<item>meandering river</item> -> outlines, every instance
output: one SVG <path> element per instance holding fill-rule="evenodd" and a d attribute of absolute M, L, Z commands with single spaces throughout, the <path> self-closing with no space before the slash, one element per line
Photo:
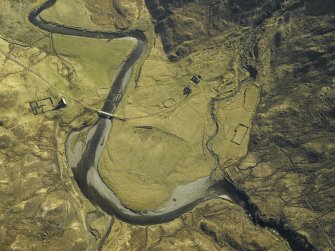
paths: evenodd
<path fill-rule="evenodd" d="M 113 192 L 103 181 L 98 171 L 99 159 L 105 143 L 112 128 L 112 120 L 103 118 L 100 118 L 94 126 L 90 128 L 86 128 L 88 137 L 84 146 L 80 149 L 76 151 L 70 148 L 69 143 L 66 144 L 66 152 L 69 165 L 73 171 L 75 180 L 83 193 L 92 203 L 106 212 L 132 224 L 156 224 L 172 220 L 191 209 L 200 202 L 218 196 L 225 197 L 235 201 L 239 201 L 234 188 L 230 183 L 224 180 L 219 182 L 214 181 L 209 177 L 201 178 L 191 183 L 176 188 L 173 194 L 174 199 L 167 202 L 156 210 L 143 212 L 134 211 L 124 206 Z M 99 39 L 132 39 L 136 45 L 134 50 L 121 67 L 113 82 L 111 90 L 104 104 L 102 110 L 109 113 L 114 113 L 123 96 L 130 79 L 134 65 L 147 50 L 147 41 L 143 31 L 137 30 L 126 32 L 111 32 L 91 31 L 62 25 L 45 21 L 40 17 L 40 13 L 44 10 L 54 5 L 57 0 L 48 0 L 29 14 L 29 21 L 44 31 L 65 35 Z"/>

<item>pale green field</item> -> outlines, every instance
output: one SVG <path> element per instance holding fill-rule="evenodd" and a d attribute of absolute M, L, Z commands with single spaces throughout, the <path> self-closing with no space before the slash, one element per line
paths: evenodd
<path fill-rule="evenodd" d="M 87 105 L 91 105 L 100 101 L 100 106 L 102 101 L 106 97 L 112 84 L 116 72 L 133 49 L 134 45 L 132 41 L 124 39 L 116 39 L 111 41 L 58 35 L 53 35 L 53 40 L 54 48 L 59 57 L 55 56 L 46 58 L 34 67 L 35 70 L 41 72 L 43 76 L 51 82 L 58 91 L 81 100 Z"/>
<path fill-rule="evenodd" d="M 142 2 L 138 0 L 132 0 L 128 1 L 122 0 L 115 0 L 111 1 L 101 0 L 73 0 L 69 1 L 65 0 L 58 0 L 53 7 L 44 11 L 41 15 L 43 19 L 68 26 L 82 28 L 90 30 L 110 31 L 125 30 L 132 30 L 136 29 L 147 30 L 151 23 L 148 13 Z"/>
<path fill-rule="evenodd" d="M 58 55 L 54 55 L 51 38 L 46 32 L 41 30 L 30 23 L 26 18 L 33 9 L 45 2 L 44 0 L 39 0 L 32 3 L 26 1 L 16 5 L 12 5 L 7 1 L 3 1 L 1 5 L 3 9 L 0 19 L 4 24 L 4 29 L 0 32 L 10 36 L 9 40 L 21 44 L 21 41 L 33 41 L 32 48 L 46 50 L 47 55 L 32 58 L 30 62 L 25 56 L 20 59 L 22 63 L 30 67 L 46 79 L 53 88 L 46 86 L 45 87 L 51 96 L 59 96 L 63 93 L 71 97 L 75 97 L 84 103 L 100 107 L 110 88 L 116 71 L 131 52 L 134 46 L 132 41 L 121 39 L 116 39 L 111 41 L 56 35 L 52 35 L 54 48 Z M 53 12 L 59 4 L 64 5 L 67 12 L 65 13 L 68 18 L 76 17 L 70 13 L 76 13 L 77 9 L 83 7 L 82 1 L 63 1 L 61 0 L 56 2 L 56 6 L 46 10 Z M 77 21 L 83 25 L 82 19 L 89 19 L 88 11 L 76 16 Z M 61 17 L 64 22 L 71 21 Z M 49 20 L 43 16 L 46 21 L 57 21 L 55 20 Z M 17 12 L 20 11 L 21 15 L 16 15 Z M 13 30 L 11 27 L 17 27 Z"/>
<path fill-rule="evenodd" d="M 69 1 L 65 0 L 58 0 L 53 7 L 46 10 L 41 14 L 42 18 L 51 22 L 59 23 L 69 25 L 75 27 L 83 27 L 87 29 L 94 29 L 97 27 L 91 22 L 90 17 L 91 13 L 87 9 L 85 5 L 85 1 L 79 0 L 73 0 Z"/>

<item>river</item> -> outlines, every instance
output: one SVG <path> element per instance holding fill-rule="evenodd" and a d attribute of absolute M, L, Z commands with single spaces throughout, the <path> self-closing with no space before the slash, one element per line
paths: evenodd
<path fill-rule="evenodd" d="M 298 233 L 286 228 L 279 222 L 263 219 L 260 216 L 257 206 L 251 202 L 246 192 L 238 189 L 225 179 L 218 182 L 213 181 L 210 177 L 201 178 L 189 184 L 177 187 L 174 192 L 173 196 L 182 198 L 181 202 L 177 203 L 173 203 L 167 202 L 155 211 L 139 212 L 134 211 L 125 207 L 111 190 L 106 185 L 103 181 L 98 171 L 98 165 L 101 152 L 112 128 L 112 120 L 100 118 L 94 126 L 86 128 L 88 137 L 85 145 L 82 151 L 73 152 L 69 150 L 68 143 L 68 139 L 66 145 L 68 162 L 73 172 L 76 182 L 83 193 L 95 206 L 100 208 L 110 215 L 114 215 L 124 221 L 134 224 L 156 224 L 166 222 L 171 220 L 190 210 L 199 203 L 205 200 L 220 196 L 237 203 L 243 202 L 246 211 L 252 221 L 263 227 L 271 228 L 277 231 L 281 236 L 287 240 L 293 250 L 315 250 L 315 248 L 308 242 L 306 238 Z M 139 30 L 124 32 L 110 32 L 92 31 L 46 22 L 39 17 L 40 13 L 44 10 L 54 5 L 57 0 L 48 0 L 30 13 L 29 18 L 30 22 L 39 28 L 48 32 L 65 35 L 99 39 L 135 39 L 136 47 L 121 67 L 113 82 L 111 90 L 104 104 L 102 110 L 110 113 L 114 113 L 123 96 L 131 76 L 133 66 L 137 61 L 147 50 L 147 41 L 143 32 Z"/>

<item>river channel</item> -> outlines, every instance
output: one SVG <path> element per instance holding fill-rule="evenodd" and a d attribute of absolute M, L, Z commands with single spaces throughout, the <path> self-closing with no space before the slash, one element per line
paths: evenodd
<path fill-rule="evenodd" d="M 125 207 L 109 187 L 103 181 L 98 171 L 99 158 L 112 128 L 113 119 L 100 118 L 94 126 L 87 128 L 87 139 L 84 146 L 79 150 L 75 151 L 71 150 L 68 142 L 72 135 L 70 134 L 66 144 L 66 152 L 69 165 L 73 171 L 74 177 L 79 187 L 85 196 L 96 206 L 100 208 L 107 213 L 116 216 L 122 220 L 134 224 L 156 224 L 169 221 L 188 211 L 201 202 L 205 200 L 220 196 L 228 200 L 239 201 L 233 186 L 227 181 L 215 181 L 208 177 L 201 178 L 191 183 L 176 187 L 170 199 L 155 211 L 135 211 Z M 71 27 L 45 21 L 40 17 L 40 13 L 46 9 L 51 7 L 55 4 L 56 0 L 48 0 L 29 14 L 29 21 L 41 29 L 48 32 L 65 35 L 97 39 L 132 39 L 136 45 L 133 51 L 120 68 L 112 84 L 111 90 L 106 99 L 103 108 L 100 110 L 110 113 L 114 113 L 124 94 L 132 73 L 133 66 L 147 50 L 147 41 L 143 31 L 137 30 L 126 32 L 111 32 L 91 31 L 79 28 Z"/>

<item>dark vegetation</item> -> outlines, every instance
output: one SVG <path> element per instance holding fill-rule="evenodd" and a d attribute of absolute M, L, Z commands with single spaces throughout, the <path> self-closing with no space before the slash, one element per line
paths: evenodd
<path fill-rule="evenodd" d="M 156 32 L 161 35 L 165 51 L 172 61 L 176 61 L 198 49 L 197 45 L 201 44 L 232 27 L 249 27 L 251 31 L 240 39 L 245 47 L 241 52 L 241 65 L 250 75 L 251 79 L 261 79 L 263 66 L 258 43 L 265 31 L 263 26 L 270 17 L 281 17 L 278 27 L 290 24 L 291 30 L 276 30 L 269 38 L 271 46 L 270 75 L 265 77 L 269 85 L 267 90 L 263 90 L 260 103 L 255 118 L 248 151 L 258 158 L 259 163 L 265 163 L 271 167 L 274 173 L 265 179 L 261 179 L 250 174 L 250 170 L 241 171 L 239 178 L 235 181 L 237 186 L 243 190 L 248 209 L 255 223 L 275 229 L 290 242 L 293 250 L 331 250 L 335 241 L 335 230 L 333 213 L 335 206 L 335 174 L 334 170 L 335 156 L 335 148 L 332 142 L 335 138 L 335 83 L 333 79 L 335 75 L 335 0 L 294 0 L 290 1 L 270 0 L 252 0 L 180 1 L 146 0 L 147 5 L 153 18 L 156 22 Z M 270 197 L 275 199 L 281 206 L 279 213 L 268 217 L 272 212 L 266 207 L 271 204 Z M 299 197 L 291 193 L 291 185 L 301 189 Z M 284 213 L 290 208 L 295 208 L 300 213 L 292 214 Z M 213 235 L 206 226 L 202 226 L 201 230 Z M 308 233 L 311 239 L 304 236 L 299 231 Z M 280 74 L 278 69 L 289 69 Z M 292 221 L 300 223 L 297 225 L 291 224 Z M 300 212 L 308 212 L 310 217 Z M 288 178 L 295 176 L 294 180 Z"/>
<path fill-rule="evenodd" d="M 272 16 L 274 12 L 280 9 L 281 5 L 279 0 L 254 0 L 250 1 L 244 0 L 217 0 L 213 1 L 199 0 L 176 0 L 172 1 L 158 0 L 153 1 L 146 0 L 146 4 L 150 12 L 156 23 L 155 29 L 157 33 L 161 35 L 162 41 L 166 52 L 171 60 L 175 61 L 187 55 L 192 52 L 195 45 L 223 32 L 233 25 L 250 26 L 256 26 L 260 24 L 266 19 Z"/>

